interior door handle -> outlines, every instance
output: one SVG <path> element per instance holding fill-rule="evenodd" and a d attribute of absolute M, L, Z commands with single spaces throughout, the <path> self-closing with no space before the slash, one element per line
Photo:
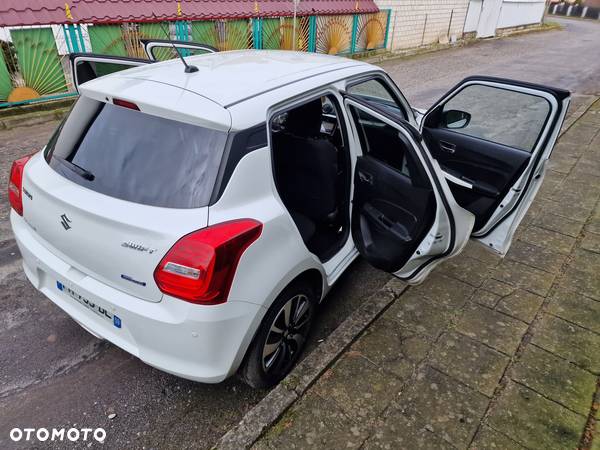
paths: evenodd
<path fill-rule="evenodd" d="M 360 181 L 368 184 L 373 185 L 373 175 L 367 172 L 361 171 L 358 172 L 359 179 Z"/>
<path fill-rule="evenodd" d="M 399 240 L 404 243 L 409 243 L 413 240 L 407 229 L 403 224 L 393 221 L 380 211 L 366 202 L 363 206 L 363 212 L 392 234 Z"/>
<path fill-rule="evenodd" d="M 473 184 L 450 173 L 444 170 L 442 170 L 444 177 L 449 181 L 459 186 L 469 189 L 473 189 Z"/>
<path fill-rule="evenodd" d="M 455 153 L 456 149 L 456 145 L 445 141 L 439 141 L 440 148 L 444 151 L 451 154 Z"/>

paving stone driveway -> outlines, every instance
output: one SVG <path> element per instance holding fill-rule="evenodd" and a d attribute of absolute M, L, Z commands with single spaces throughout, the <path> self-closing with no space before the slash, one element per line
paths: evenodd
<path fill-rule="evenodd" d="M 397 299 L 275 425 L 255 445 L 255 449 L 286 448 L 386 448 L 567 449 L 582 448 L 600 450 L 600 435 L 593 439 L 595 420 L 599 420 L 600 326 L 600 99 L 562 136 L 553 153 L 544 184 L 518 232 L 509 254 L 502 259 L 471 243 L 462 255 L 440 266 L 421 286 L 408 288 L 393 280 L 380 295 L 396 295 Z"/>

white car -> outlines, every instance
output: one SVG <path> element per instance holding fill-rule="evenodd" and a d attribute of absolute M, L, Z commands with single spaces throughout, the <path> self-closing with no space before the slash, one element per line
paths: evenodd
<path fill-rule="evenodd" d="M 213 384 L 239 372 L 251 386 L 262 387 L 277 383 L 291 369 L 304 345 L 317 305 L 358 254 L 374 266 L 410 283 L 420 283 L 438 263 L 458 254 L 470 238 L 501 254 L 507 251 L 516 228 L 538 190 L 570 100 L 569 92 L 528 83 L 487 77 L 470 77 L 453 88 L 424 114 L 414 111 L 383 69 L 360 61 L 325 55 L 284 51 L 241 50 L 188 57 L 186 70 L 179 59 L 161 62 L 82 54 L 72 56 L 74 76 L 81 97 L 42 151 L 14 162 L 10 178 L 11 225 L 23 258 L 24 271 L 33 285 L 93 335 L 106 339 L 152 366 L 184 378 Z"/>

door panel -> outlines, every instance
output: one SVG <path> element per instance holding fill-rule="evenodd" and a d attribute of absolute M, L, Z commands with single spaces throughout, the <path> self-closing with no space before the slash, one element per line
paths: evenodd
<path fill-rule="evenodd" d="M 457 202 L 477 216 L 473 237 L 500 254 L 506 254 L 517 226 L 527 211 L 543 179 L 545 163 L 549 157 L 563 122 L 570 100 L 570 92 L 530 83 L 489 77 L 470 77 L 460 83 L 426 113 L 421 123 L 422 132 L 428 148 L 447 174 L 453 194 Z"/>
<path fill-rule="evenodd" d="M 142 39 L 141 42 L 150 60 L 155 61 L 161 61 L 178 58 L 177 49 L 181 54 L 181 56 L 185 57 L 199 54 L 214 53 L 218 51 L 215 47 L 205 44 L 187 41 L 152 39 Z"/>
<path fill-rule="evenodd" d="M 354 189 L 351 220 L 352 236 L 358 251 L 373 266 L 392 273 L 411 284 L 420 283 L 438 263 L 460 252 L 471 234 L 474 216 L 456 204 L 439 167 L 423 149 L 421 135 L 405 121 L 383 109 L 372 105 L 358 97 L 346 95 L 345 104 L 352 118 L 354 143 L 359 146 L 362 154 L 357 157 L 354 176 Z"/>
<path fill-rule="evenodd" d="M 476 215 L 475 230 L 481 228 L 489 219 L 527 164 L 531 156 L 528 152 L 461 134 L 441 128 L 424 128 L 423 133 L 424 138 L 433 156 L 440 164 L 443 170 L 469 183 L 473 188 L 467 189 L 451 182 L 450 187 L 458 204 Z"/>
<path fill-rule="evenodd" d="M 74 53 L 70 55 L 70 62 L 74 85 L 77 91 L 79 90 L 79 85 L 91 80 L 105 75 L 145 64 L 151 63 L 152 61 L 143 59 L 113 56 L 101 55 L 89 53 Z"/>
<path fill-rule="evenodd" d="M 395 272 L 401 269 L 411 257 L 433 224 L 435 218 L 436 202 L 432 186 L 414 186 L 410 178 L 399 171 L 376 159 L 369 156 L 362 156 L 357 159 L 354 181 L 355 185 L 354 204 L 352 219 L 352 232 L 359 251 L 374 267 L 390 272 Z"/>

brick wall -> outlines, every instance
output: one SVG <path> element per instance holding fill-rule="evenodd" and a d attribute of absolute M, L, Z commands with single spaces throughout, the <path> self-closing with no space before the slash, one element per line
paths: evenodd
<path fill-rule="evenodd" d="M 374 0 L 380 9 L 392 9 L 392 14 L 388 39 L 388 48 L 392 51 L 412 48 L 436 43 L 455 34 L 457 38 L 461 38 L 469 0 Z"/>

